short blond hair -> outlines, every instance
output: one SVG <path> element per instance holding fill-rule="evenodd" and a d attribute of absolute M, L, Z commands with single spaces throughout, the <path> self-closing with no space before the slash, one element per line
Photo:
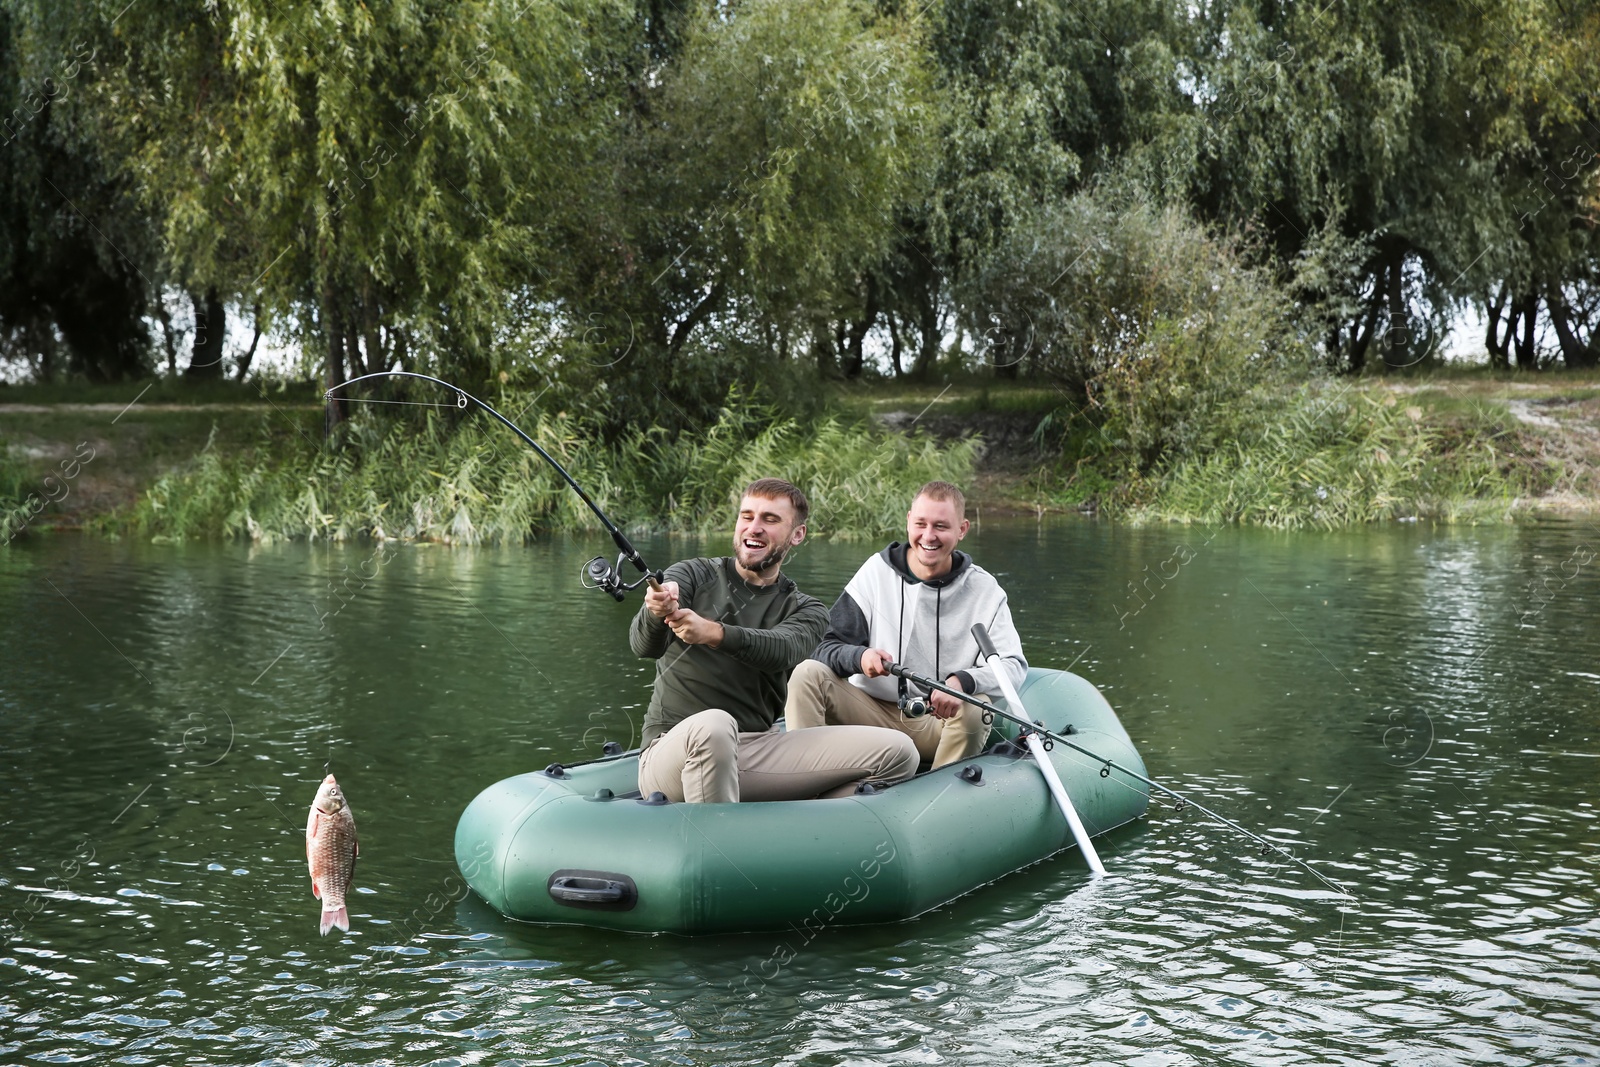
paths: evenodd
<path fill-rule="evenodd" d="M 920 488 L 914 497 L 913 502 L 923 497 L 936 501 L 947 501 L 953 503 L 957 510 L 959 515 L 964 518 L 965 510 L 965 498 L 961 489 L 954 484 L 944 481 L 935 480 L 927 483 Z"/>

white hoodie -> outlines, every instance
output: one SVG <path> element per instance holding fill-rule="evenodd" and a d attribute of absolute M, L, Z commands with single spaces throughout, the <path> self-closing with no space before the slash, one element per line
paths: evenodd
<path fill-rule="evenodd" d="M 831 609 L 828 631 L 812 656 L 874 697 L 892 702 L 898 698 L 899 680 L 893 677 L 869 679 L 859 672 L 862 653 L 873 647 L 889 651 L 898 663 L 914 673 L 942 682 L 954 674 L 966 691 L 998 698 L 1003 694 L 993 668 L 984 663 L 971 627 L 983 623 L 1015 686 L 1020 689 L 1028 668 L 1004 593 L 993 576 L 973 563 L 970 556 L 958 550 L 953 555 L 951 572 L 926 582 L 916 577 L 907 566 L 905 547 L 896 541 L 864 563 Z"/>

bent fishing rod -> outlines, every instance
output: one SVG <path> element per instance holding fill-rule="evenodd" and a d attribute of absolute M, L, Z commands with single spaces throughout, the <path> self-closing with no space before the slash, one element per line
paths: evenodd
<path fill-rule="evenodd" d="M 1109 778 L 1112 771 L 1119 772 L 1171 797 L 1176 801 L 1175 811 L 1189 806 L 1257 843 L 1262 854 L 1274 853 L 1300 866 L 1324 884 L 1343 896 L 1350 896 L 1348 891 L 1324 875 L 1305 860 L 1186 796 L 1046 728 L 1041 722 L 1033 721 L 952 687 L 914 673 L 892 662 L 887 668 L 890 674 L 933 691 L 939 691 L 982 709 L 985 723 L 992 723 L 994 717 L 999 716 L 1019 726 L 1024 734 L 1017 739 L 1026 743 L 1027 734 L 1032 733 L 1043 739 L 1042 747 L 1047 750 L 1054 744 L 1060 744 L 1101 764 L 1100 776 Z M 986 632 L 978 636 L 981 625 L 973 627 L 986 656 L 994 656 L 993 647 Z"/>
<path fill-rule="evenodd" d="M 327 389 L 324 394 L 325 400 L 332 402 L 336 390 L 367 380 L 391 377 L 415 378 L 442 386 L 456 394 L 456 408 L 466 409 L 470 401 L 510 429 L 544 459 L 578 495 L 608 531 L 621 554 L 614 566 L 601 557 L 592 558 L 585 566 L 585 578 L 620 602 L 626 593 L 647 582 L 652 590 L 659 590 L 662 574 L 647 564 L 626 536 L 564 467 L 529 435 L 488 403 L 453 384 L 433 376 L 408 371 L 384 371 L 355 377 Z M 624 583 L 619 572 L 624 562 L 631 563 L 644 576 L 632 583 Z M 345 399 L 366 403 L 408 403 L 404 401 L 381 401 L 350 397 Z M 445 407 L 449 405 L 423 405 Z"/>

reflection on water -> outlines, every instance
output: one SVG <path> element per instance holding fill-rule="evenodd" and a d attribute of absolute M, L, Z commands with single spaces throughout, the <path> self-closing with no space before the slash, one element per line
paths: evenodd
<path fill-rule="evenodd" d="M 1032 662 L 1082 672 L 1109 696 L 1155 776 L 1293 850 L 1350 891 L 1343 897 L 1194 812 L 1166 804 L 1102 844 L 1111 876 L 1096 883 L 1072 855 L 1045 862 L 907 924 L 695 939 L 513 924 L 463 893 L 450 854 L 455 817 L 492 780 L 636 738 L 652 672 L 626 652 L 628 610 L 577 586 L 579 565 L 606 547 L 594 538 L 483 552 L 419 546 L 154 546 L 47 537 L 0 552 L 0 795 L 0 1062 L 899 1063 L 906 1062 L 1313 1063 L 1576 1063 L 1600 1060 L 1600 826 L 1600 637 L 1594 619 L 1597 531 L 1582 524 L 1477 530 L 1371 529 L 1330 535 L 989 523 L 965 544 L 1006 586 Z M 303 849 L 304 815 L 326 766 L 340 776 L 363 835 L 349 937 L 318 938 Z M 789 568 L 807 590 L 831 600 L 870 546 L 808 543 Z M 702 546 L 663 538 L 640 546 L 663 563 Z"/>

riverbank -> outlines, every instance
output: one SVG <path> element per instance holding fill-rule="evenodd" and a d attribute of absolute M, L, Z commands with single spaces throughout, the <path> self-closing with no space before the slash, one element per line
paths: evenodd
<path fill-rule="evenodd" d="M 1178 521 L 1247 522 L 1283 526 L 1335 526 L 1377 519 L 1435 519 L 1447 521 L 1501 521 L 1544 514 L 1578 514 L 1600 512 L 1600 372 L 1551 372 L 1533 375 L 1472 369 L 1396 378 L 1335 379 L 1307 390 L 1289 391 L 1269 401 L 1255 440 L 1237 442 L 1234 451 L 1170 464 L 1156 477 L 1120 478 L 1104 441 L 1062 428 L 1063 396 L 1039 386 L 902 389 L 858 392 L 840 401 L 861 414 L 901 430 L 914 425 L 946 440 L 972 431 L 983 435 L 972 494 L 989 512 L 1039 515 L 1074 510 L 1142 522 Z M 1283 506 L 1249 512 L 1251 491 L 1258 497 L 1280 495 Z M 1340 427 L 1296 425 L 1296 418 L 1329 422 L 1335 413 L 1344 417 Z M 1342 513 L 1329 509 L 1336 488 L 1352 498 Z"/>
<path fill-rule="evenodd" d="M 543 431 L 577 472 L 588 472 L 617 514 L 640 527 L 714 524 L 725 478 L 736 478 L 747 460 L 791 465 L 816 484 L 827 519 L 817 532 L 876 534 L 896 516 L 882 498 L 904 493 L 912 481 L 941 474 L 968 481 L 975 515 L 1096 512 L 1131 521 L 1251 522 L 1288 527 L 1411 518 L 1493 522 L 1527 515 L 1600 511 L 1600 374 L 1493 375 L 1477 370 L 1402 379 L 1335 380 L 1298 400 L 1306 409 L 1297 436 L 1292 397 L 1247 450 L 1169 466 L 1161 478 L 1122 475 L 1106 442 L 1081 432 L 1060 394 L 1045 386 L 980 381 L 923 386 L 886 383 L 840 387 L 827 401 L 826 429 L 788 424 L 780 434 L 754 410 L 686 445 L 669 446 L 645 433 L 608 451 L 584 441 L 583 427 L 557 413 L 541 415 Z M 454 441 L 438 432 L 433 458 L 453 462 L 453 469 L 418 471 L 407 509 L 391 507 L 384 493 L 405 494 L 404 477 L 358 477 L 348 500 L 339 490 L 364 466 L 322 454 L 322 405 L 309 382 L 269 389 L 221 384 L 194 389 L 166 381 L 156 386 L 98 386 L 76 391 L 15 386 L 0 390 L 0 496 L 14 504 L 7 537 L 24 529 L 96 528 L 155 536 L 373 534 L 452 540 L 505 539 L 530 526 L 582 525 L 586 519 L 526 457 L 491 436 Z M 391 440 L 391 475 L 419 453 L 413 432 Z M 534 490 L 493 508 L 501 477 Z M 270 531 L 259 512 L 274 509 L 291 514 Z M 417 514 L 418 497 L 444 491 Z M 187 517 L 170 529 L 175 509 Z"/>

